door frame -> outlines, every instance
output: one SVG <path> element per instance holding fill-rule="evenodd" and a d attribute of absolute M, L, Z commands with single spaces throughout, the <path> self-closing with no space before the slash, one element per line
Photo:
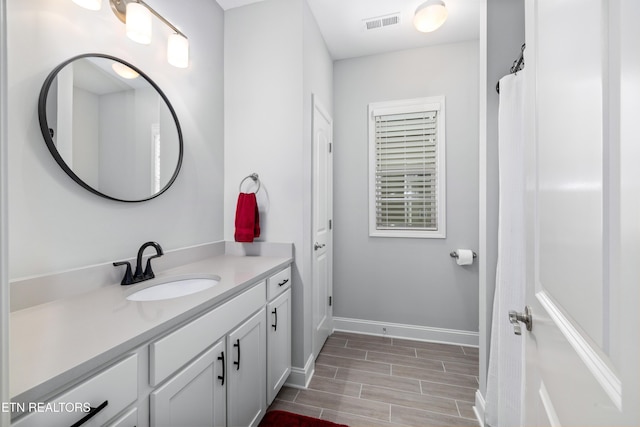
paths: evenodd
<path fill-rule="evenodd" d="M 640 146 L 637 142 L 637 136 L 640 132 L 640 122 L 637 118 L 637 113 L 640 109 L 640 98 L 636 95 L 640 89 L 640 50 L 638 46 L 640 31 L 637 21 L 640 16 L 640 3 L 636 0 L 617 0 L 615 4 L 619 22 L 613 27 L 620 32 L 616 35 L 621 40 L 619 48 L 620 76 L 620 110 L 619 141 L 620 159 L 619 170 L 621 207 L 619 229 L 621 235 L 619 251 L 619 281 L 630 286 L 628 298 L 622 298 L 619 316 L 621 337 L 637 337 L 630 351 L 624 351 L 620 356 L 622 375 L 640 377 L 638 362 L 640 347 L 637 328 L 640 323 L 640 314 L 637 309 L 637 303 L 640 299 L 640 289 L 637 285 L 640 274 L 640 228 L 637 221 L 640 216 L 640 200 L 637 196 L 640 192 L 640 170 L 636 162 L 640 157 Z M 634 407 L 634 420 L 627 420 L 628 424 L 640 422 L 640 380 L 632 388 L 626 387 L 622 405 Z"/>
<path fill-rule="evenodd" d="M 8 135 L 7 128 L 8 120 L 7 113 L 8 109 L 7 54 L 7 24 L 6 0 L 0 0 L 0 237 L 0 376 L 0 402 L 9 402 L 11 398 L 9 377 L 10 373 L 9 364 L 9 324 L 10 302 L 8 272 L 8 163 L 7 157 L 8 151 Z M 9 426 L 10 420 L 10 412 L 0 412 L 0 426 Z"/>

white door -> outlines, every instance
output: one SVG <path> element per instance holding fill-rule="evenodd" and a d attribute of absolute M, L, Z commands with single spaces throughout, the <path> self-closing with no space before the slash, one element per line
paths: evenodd
<path fill-rule="evenodd" d="M 313 143 L 313 217 L 312 221 L 313 243 L 312 265 L 313 283 L 313 354 L 317 356 L 332 329 L 332 226 L 332 119 L 314 95 L 313 100 Z"/>
<path fill-rule="evenodd" d="M 526 371 L 524 420 L 526 425 L 537 426 L 640 425 L 638 326 L 640 243 L 640 179 L 637 171 L 640 167 L 638 132 L 640 87 L 638 83 L 640 42 L 637 25 L 640 20 L 640 3 L 636 0 L 526 0 L 527 131 L 526 204 L 527 219 L 526 302 L 532 311 L 532 331 L 524 330 Z"/>

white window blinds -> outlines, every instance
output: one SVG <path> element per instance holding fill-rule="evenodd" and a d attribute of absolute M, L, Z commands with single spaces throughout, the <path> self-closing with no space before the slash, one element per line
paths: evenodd
<path fill-rule="evenodd" d="M 372 109 L 371 124 L 373 148 L 369 151 L 374 155 L 372 181 L 373 193 L 370 220 L 371 235 L 387 235 L 402 236 L 412 232 L 419 232 L 407 237 L 444 237 L 441 229 L 443 208 L 442 203 L 440 162 L 443 146 L 439 145 L 442 140 L 440 133 L 440 104 L 428 104 L 396 106 Z"/>

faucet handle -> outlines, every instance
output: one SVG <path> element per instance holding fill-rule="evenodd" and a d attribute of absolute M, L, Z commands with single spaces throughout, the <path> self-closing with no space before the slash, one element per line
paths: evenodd
<path fill-rule="evenodd" d="M 162 253 L 157 253 L 159 254 L 153 255 L 148 257 L 145 269 L 143 274 L 145 279 L 151 279 L 155 277 L 155 275 L 152 269 L 151 264 L 151 260 L 155 258 L 157 258 L 163 255 Z"/>
<path fill-rule="evenodd" d="M 133 280 L 133 278 L 131 266 L 130 262 L 124 261 L 122 262 L 114 262 L 113 265 L 116 266 L 126 265 L 127 266 L 125 274 L 122 280 L 121 285 L 128 285 L 132 284 Z"/>

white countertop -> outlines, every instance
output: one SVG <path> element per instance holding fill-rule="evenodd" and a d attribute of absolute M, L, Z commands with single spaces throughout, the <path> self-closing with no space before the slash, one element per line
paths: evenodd
<path fill-rule="evenodd" d="M 154 279 L 130 286 L 113 285 L 100 288 L 80 295 L 58 300 L 12 312 L 10 318 L 10 391 L 13 401 L 20 402 L 36 401 L 44 398 L 73 379 L 86 374 L 114 358 L 147 342 L 152 338 L 203 311 L 221 303 L 290 264 L 293 259 L 285 257 L 220 255 L 158 273 Z M 166 300 L 142 302 L 127 301 L 125 297 L 136 291 L 172 277 L 178 278 L 194 274 L 217 275 L 221 281 L 213 288 L 194 294 Z"/>

